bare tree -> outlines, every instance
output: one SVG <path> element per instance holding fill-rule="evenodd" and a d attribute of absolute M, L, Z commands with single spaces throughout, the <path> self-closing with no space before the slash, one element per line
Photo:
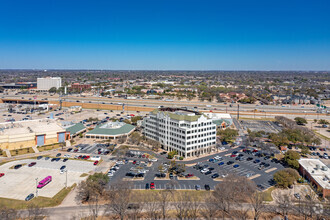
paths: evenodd
<path fill-rule="evenodd" d="M 203 203 L 200 207 L 200 213 L 205 219 L 210 220 L 215 219 L 217 216 L 218 209 L 219 207 L 217 203 L 218 202 L 214 197 L 210 195 L 211 196 L 206 197 L 204 204 Z"/>
<path fill-rule="evenodd" d="M 46 211 L 38 206 L 36 205 L 30 204 L 32 205 L 29 205 L 27 210 L 28 212 L 28 218 L 26 219 L 31 220 L 40 220 L 44 219 L 46 215 Z"/>
<path fill-rule="evenodd" d="M 166 219 L 167 213 L 168 204 L 170 199 L 173 195 L 173 190 L 171 189 L 165 189 L 167 190 L 163 190 L 158 193 L 158 200 L 160 205 L 162 217 L 164 219 Z"/>
<path fill-rule="evenodd" d="M 118 215 L 121 220 L 123 220 L 125 217 L 127 213 L 130 202 L 131 193 L 132 191 L 130 186 L 131 184 L 130 183 L 126 181 L 121 180 L 111 185 L 107 193 L 107 198 L 109 202 L 108 206 L 109 210 L 113 211 L 114 213 Z"/>
<path fill-rule="evenodd" d="M 19 213 L 16 210 L 3 206 L 1 207 L 0 208 L 0 219 L 19 219 L 20 217 Z"/>
<path fill-rule="evenodd" d="M 290 195 L 284 193 L 280 191 L 276 191 L 274 197 L 277 204 L 277 206 L 276 208 L 279 213 L 284 216 L 288 215 L 289 213 L 292 209 L 292 201 Z"/>
<path fill-rule="evenodd" d="M 148 219 L 153 220 L 160 219 L 161 217 L 161 215 L 159 211 L 160 209 L 160 205 L 158 201 L 159 196 L 158 195 L 153 193 L 154 194 L 146 194 L 149 196 L 144 196 L 143 199 L 144 208 L 145 208 Z"/>
<path fill-rule="evenodd" d="M 264 194 L 260 192 L 256 192 L 250 197 L 250 201 L 253 208 L 254 216 L 254 220 L 258 220 L 260 216 L 265 209 Z"/>
<path fill-rule="evenodd" d="M 189 219 L 189 215 L 191 207 L 191 204 L 189 198 L 190 197 L 188 193 L 181 193 L 176 197 L 175 206 L 174 204 L 176 211 L 176 217 L 181 220 L 188 219 Z"/>
<path fill-rule="evenodd" d="M 235 211 L 234 213 L 233 211 L 233 217 L 236 219 L 241 220 L 245 220 L 249 219 L 249 213 L 248 215 L 249 210 L 249 207 L 245 207 L 241 205 L 239 205 Z"/>

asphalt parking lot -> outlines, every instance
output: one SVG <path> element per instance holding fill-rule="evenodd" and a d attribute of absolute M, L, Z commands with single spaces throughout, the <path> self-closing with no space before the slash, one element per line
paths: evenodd
<path fill-rule="evenodd" d="M 95 169 L 92 162 L 71 160 L 63 162 L 63 160 L 51 162 L 51 160 L 46 160 L 43 158 L 39 160 L 35 160 L 29 159 L 9 162 L 0 166 L 0 172 L 6 174 L 0 178 L 0 197 L 14 199 L 23 200 L 31 193 L 36 193 L 36 183 L 48 176 L 52 176 L 52 181 L 47 185 L 41 189 L 38 189 L 38 195 L 45 197 L 53 197 L 66 186 L 70 186 L 87 178 L 88 177 L 81 177 L 81 173 L 87 173 Z M 27 164 L 18 169 L 9 169 L 13 166 L 19 164 Z M 60 173 L 60 167 L 64 165 L 66 166 L 67 173 Z M 36 165 L 29 167 L 27 165 L 32 162 L 36 162 Z"/>
<path fill-rule="evenodd" d="M 282 130 L 277 124 L 271 121 L 263 121 L 245 120 L 240 120 L 240 124 L 245 130 L 249 129 L 252 131 L 257 131 L 255 132 L 262 131 L 272 133 L 277 133 Z"/>
<path fill-rule="evenodd" d="M 277 171 L 284 168 L 281 164 L 269 161 L 270 159 L 264 161 L 264 157 L 259 157 L 241 152 L 243 155 L 243 161 L 236 160 L 230 156 L 233 151 L 240 151 L 240 148 L 232 149 L 231 148 L 219 153 L 192 161 L 178 162 L 187 164 L 185 174 L 190 173 L 199 178 L 199 180 L 185 178 L 184 180 L 178 180 L 176 176 L 174 178 L 178 184 L 173 187 L 176 189 L 195 189 L 195 185 L 200 185 L 203 190 L 205 184 L 209 185 L 212 190 L 220 182 L 210 177 L 215 173 L 217 173 L 221 176 L 231 173 L 243 176 L 249 174 L 251 179 L 258 185 L 260 190 L 264 190 L 273 185 L 272 178 L 273 180 L 273 174 Z M 143 180 L 132 180 L 132 189 L 145 189 L 146 184 L 149 183 L 154 182 L 157 189 L 166 189 L 171 180 L 165 179 L 155 179 L 155 177 L 158 172 L 158 167 L 164 162 L 169 161 L 163 156 L 157 155 L 158 161 L 153 163 L 151 167 L 147 167 L 144 169 L 148 170 L 145 175 Z M 115 181 L 124 178 L 133 178 L 131 177 L 125 177 L 126 173 L 130 172 L 130 169 L 136 165 L 131 164 L 133 160 L 140 161 L 148 161 L 145 158 L 129 157 L 129 163 L 121 165 L 119 170 L 111 177 L 110 184 Z M 213 167 L 212 174 L 206 175 L 201 173 L 200 170 L 193 168 L 192 164 L 194 164 L 198 162 L 203 165 L 208 165 L 209 167 Z M 213 158 L 218 155 L 222 157 L 222 160 L 214 163 L 209 161 L 210 158 Z M 261 162 L 269 163 L 269 167 L 261 169 L 258 169 Z M 232 165 L 227 165 L 227 161 L 234 161 Z M 254 163 L 254 159 L 259 159 L 260 163 Z M 249 157 L 254 158 L 249 161 L 245 160 Z M 240 166 L 236 168 L 233 167 L 236 163 Z M 217 164 L 221 162 L 225 162 L 222 166 Z"/>

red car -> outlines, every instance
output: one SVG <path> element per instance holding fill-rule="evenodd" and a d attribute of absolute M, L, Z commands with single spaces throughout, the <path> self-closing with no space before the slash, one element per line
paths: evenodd
<path fill-rule="evenodd" d="M 187 174 L 186 177 L 187 178 L 193 177 L 195 175 L 193 174 Z"/>
<path fill-rule="evenodd" d="M 136 164 L 136 160 L 134 160 L 133 162 L 134 166 Z"/>
<path fill-rule="evenodd" d="M 155 189 L 155 185 L 154 182 L 151 182 L 150 187 L 150 189 Z"/>
<path fill-rule="evenodd" d="M 145 158 L 145 155 L 143 153 L 142 158 Z"/>
<path fill-rule="evenodd" d="M 97 165 L 99 162 L 100 161 L 96 161 L 95 160 L 94 165 Z"/>
<path fill-rule="evenodd" d="M 35 163 L 37 162 L 32 162 L 27 166 L 31 167 L 37 164 Z"/>
<path fill-rule="evenodd" d="M 254 149 L 253 152 L 258 152 L 258 150 Z"/>
<path fill-rule="evenodd" d="M 89 156 L 85 156 L 85 160 L 89 159 L 91 157 Z"/>
<path fill-rule="evenodd" d="M 0 177 L 1 177 L 5 175 L 4 173 L 0 173 Z"/>
<path fill-rule="evenodd" d="M 236 157 L 238 155 L 233 154 L 229 157 Z"/>

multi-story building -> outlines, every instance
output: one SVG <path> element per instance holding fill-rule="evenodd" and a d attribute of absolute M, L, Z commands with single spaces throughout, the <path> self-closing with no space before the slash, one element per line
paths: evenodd
<path fill-rule="evenodd" d="M 153 140 L 159 141 L 163 149 L 167 151 L 177 151 L 179 156 L 186 157 L 198 156 L 207 153 L 211 152 L 212 148 L 214 148 L 216 144 L 216 126 L 210 118 L 200 112 L 177 108 L 159 108 L 150 112 L 149 116 L 144 119 L 144 132 L 146 137 Z"/>
<path fill-rule="evenodd" d="M 59 77 L 48 77 L 44 78 L 38 78 L 37 81 L 37 89 L 40 90 L 48 91 L 50 89 L 54 87 L 57 89 L 61 87 L 61 78 Z"/>

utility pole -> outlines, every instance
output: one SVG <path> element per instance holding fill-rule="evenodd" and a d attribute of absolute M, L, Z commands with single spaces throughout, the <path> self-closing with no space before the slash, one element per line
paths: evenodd
<path fill-rule="evenodd" d="M 38 189 L 37 187 L 38 183 L 37 185 L 38 181 L 38 178 L 34 179 L 36 180 L 36 197 L 38 197 Z"/>
<path fill-rule="evenodd" d="M 237 114 L 237 121 L 239 118 L 239 105 L 238 103 Z"/>

